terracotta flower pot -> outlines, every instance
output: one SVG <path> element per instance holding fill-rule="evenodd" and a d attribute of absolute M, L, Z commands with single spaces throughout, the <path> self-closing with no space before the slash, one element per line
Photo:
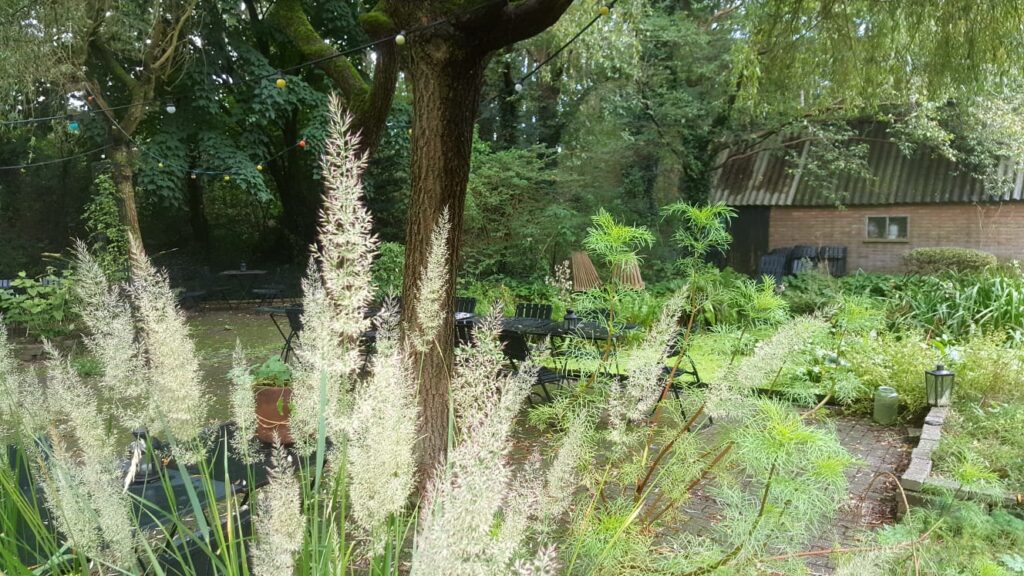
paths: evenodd
<path fill-rule="evenodd" d="M 283 445 L 291 445 L 294 441 L 289 427 L 290 405 L 292 391 L 291 387 L 260 387 L 255 390 L 257 426 L 257 438 L 264 443 L 273 443 L 275 431 Z"/>

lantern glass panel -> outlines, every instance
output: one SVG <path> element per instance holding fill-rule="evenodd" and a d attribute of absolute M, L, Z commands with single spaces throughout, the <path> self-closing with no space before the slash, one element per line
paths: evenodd
<path fill-rule="evenodd" d="M 926 371 L 925 376 L 926 392 L 929 405 L 934 406 L 949 406 L 951 399 L 954 382 L 955 374 L 947 369 L 942 365 L 938 365 L 935 370 Z"/>

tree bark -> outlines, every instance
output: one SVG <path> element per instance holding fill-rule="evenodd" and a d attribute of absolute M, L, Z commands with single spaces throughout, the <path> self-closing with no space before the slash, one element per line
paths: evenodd
<path fill-rule="evenodd" d="M 452 367 L 454 331 L 453 319 L 455 283 L 472 146 L 472 136 L 485 68 L 484 56 L 464 50 L 441 38 L 418 42 L 411 52 L 408 72 L 412 87 L 414 116 L 412 142 L 413 154 L 411 170 L 412 189 L 406 235 L 406 258 L 404 272 L 402 326 L 411 326 L 416 310 L 420 277 L 427 261 L 431 234 L 443 210 L 448 209 L 451 221 L 449 267 L 451 275 L 440 312 L 445 320 L 437 337 L 438 346 L 413 358 L 419 378 L 419 400 L 422 412 L 422 425 L 420 457 L 421 477 L 425 482 L 444 458 L 447 444 L 449 406 L 448 393 Z"/>
<path fill-rule="evenodd" d="M 133 155 L 129 144 L 120 141 L 111 148 L 111 161 L 113 181 L 121 201 L 120 207 L 122 220 L 131 235 L 140 241 L 142 237 L 138 217 L 133 179 L 134 179 Z"/>

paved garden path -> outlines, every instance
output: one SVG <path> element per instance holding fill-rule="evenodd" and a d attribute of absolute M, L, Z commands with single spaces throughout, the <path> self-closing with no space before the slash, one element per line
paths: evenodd
<path fill-rule="evenodd" d="M 857 538 L 865 532 L 896 521 L 898 493 L 895 480 L 884 475 L 871 483 L 875 476 L 886 472 L 898 475 L 905 468 L 912 447 L 906 440 L 906 429 L 902 427 L 885 427 L 873 424 L 868 418 L 841 416 L 833 419 L 841 442 L 860 462 L 846 474 L 849 482 L 849 502 L 842 509 L 830 528 L 809 546 L 808 550 L 827 549 L 857 544 Z M 692 533 L 705 535 L 712 532 L 718 520 L 719 506 L 711 496 L 697 490 L 683 508 L 689 517 L 682 528 Z M 807 565 L 813 575 L 832 574 L 834 566 L 827 555 L 807 558 Z"/>

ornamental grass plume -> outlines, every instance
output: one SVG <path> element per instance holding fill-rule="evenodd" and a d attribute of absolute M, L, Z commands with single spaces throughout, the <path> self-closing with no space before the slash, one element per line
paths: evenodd
<path fill-rule="evenodd" d="M 447 464 L 437 469 L 422 507 L 420 527 L 413 551 L 411 572 L 414 576 L 439 575 L 504 575 L 514 572 L 516 561 L 532 556 L 526 549 L 546 504 L 553 513 L 565 507 L 547 496 L 555 489 L 567 490 L 567 486 L 545 486 L 538 459 L 514 471 L 509 459 L 514 421 L 535 380 L 538 368 L 531 360 L 524 361 L 516 372 L 494 371 L 495 362 L 500 364 L 500 346 L 484 344 L 485 336 L 496 340 L 496 333 L 482 330 L 476 339 L 476 346 L 465 348 L 458 359 L 451 392 L 453 400 L 463 394 L 472 399 L 478 410 L 462 413 L 455 435 L 458 440 L 449 453 Z M 576 444 L 569 444 L 554 475 L 555 480 L 564 481 L 568 462 L 575 465 Z M 468 392 L 459 388 L 467 382 L 488 382 L 493 392 L 483 397 L 488 401 L 479 401 L 478 391 Z"/>
<path fill-rule="evenodd" d="M 290 427 L 297 444 L 303 452 L 311 452 L 314 448 L 321 417 L 325 426 L 327 436 L 338 442 L 343 438 L 350 398 L 349 392 L 352 366 L 357 362 L 359 351 L 353 346 L 345 346 L 339 336 L 341 332 L 340 322 L 329 299 L 315 259 L 311 259 L 303 281 L 302 346 L 296 350 L 292 383 L 294 408 L 290 417 Z"/>
<path fill-rule="evenodd" d="M 303 546 L 306 523 L 301 507 L 301 488 L 288 455 L 279 441 L 275 442 L 268 485 L 260 491 L 258 506 L 254 521 L 257 541 L 252 551 L 253 573 L 257 576 L 287 576 L 294 573 L 296 556 Z"/>
<path fill-rule="evenodd" d="M 771 386 L 776 380 L 788 361 L 810 344 L 827 333 L 829 329 L 828 323 L 817 316 L 801 316 L 786 322 L 770 337 L 758 344 L 752 354 L 728 365 L 717 379 L 709 385 L 706 395 L 707 412 L 715 418 L 739 417 L 747 413 L 744 407 L 749 408 L 750 391 Z"/>
<path fill-rule="evenodd" d="M 321 160 L 321 168 L 325 184 L 324 204 L 320 212 L 319 231 L 319 254 L 320 270 L 328 297 L 334 309 L 341 337 L 354 343 L 371 325 L 364 312 L 375 296 L 371 273 L 373 259 L 380 243 L 372 233 L 372 220 L 363 200 L 362 174 L 366 165 L 365 157 L 357 153 L 358 137 L 349 134 L 352 118 L 344 112 L 344 105 L 340 97 L 332 94 L 329 101 L 330 121 L 325 153 Z"/>
<path fill-rule="evenodd" d="M 46 468 L 41 476 L 50 479 L 45 494 L 48 506 L 58 520 L 58 528 L 89 557 L 100 559 L 115 567 L 130 570 L 136 567 L 135 553 L 136 539 L 129 500 L 119 485 L 120 474 L 118 456 L 106 431 L 95 393 L 84 385 L 68 361 L 47 342 L 47 395 L 51 417 L 58 423 L 50 428 L 51 449 L 40 465 Z M 67 441 L 72 439 L 77 447 L 77 454 L 73 456 L 65 447 Z"/>
<path fill-rule="evenodd" d="M 669 347 L 673 339 L 678 337 L 678 322 L 685 304 L 685 298 L 675 295 L 665 303 L 659 320 L 650 328 L 641 344 L 632 350 L 627 362 L 627 378 L 623 383 L 617 379 L 612 383 L 609 404 L 609 422 L 612 429 L 620 431 L 628 423 L 638 424 L 646 420 L 649 416 L 660 398 L 664 384 L 662 374 L 667 359 Z"/>
<path fill-rule="evenodd" d="M 80 302 L 78 310 L 87 330 L 84 340 L 88 349 L 101 365 L 103 373 L 98 387 L 106 403 L 112 406 L 122 427 L 132 429 L 143 425 L 146 420 L 146 388 L 142 379 L 143 371 L 142 354 L 137 340 L 134 321 L 130 304 L 124 296 L 120 286 L 110 284 L 99 262 L 90 254 L 86 245 L 80 241 L 76 241 L 73 251 L 75 256 L 75 280 L 73 288 Z"/>
<path fill-rule="evenodd" d="M 0 443 L 6 444 L 14 442 L 25 415 L 22 401 L 29 391 L 34 389 L 27 374 L 20 367 L 11 347 L 7 328 L 0 314 Z M 0 452 L 0 458 L 6 458 L 6 449 Z"/>
<path fill-rule="evenodd" d="M 451 225 L 449 211 L 446 206 L 442 211 L 431 235 L 427 261 L 419 279 L 416 307 L 416 324 L 411 340 L 413 347 L 420 352 L 424 352 L 430 348 L 438 334 L 445 318 L 441 311 L 443 299 L 447 296 L 448 283 L 450 278 L 448 247 Z"/>
<path fill-rule="evenodd" d="M 232 417 L 236 427 L 233 437 L 233 448 L 239 459 L 248 464 L 257 461 L 255 436 L 257 431 L 256 404 L 254 389 L 254 378 L 240 341 L 237 341 L 235 350 L 233 354 L 233 364 L 228 376 L 232 384 L 230 400 Z"/>
<path fill-rule="evenodd" d="M 372 375 L 355 389 L 355 399 L 348 426 L 348 471 L 352 515 L 357 524 L 372 536 L 375 550 L 380 545 L 388 519 L 402 512 L 415 485 L 415 449 L 419 416 L 419 410 L 408 356 L 399 344 L 396 307 L 389 303 L 377 318 L 377 347 L 371 365 Z"/>
<path fill-rule="evenodd" d="M 146 393 L 149 400 L 148 425 L 154 435 L 174 438 L 183 448 L 179 456 L 186 461 L 193 461 L 197 455 L 192 445 L 197 441 L 205 423 L 209 399 L 201 381 L 201 373 L 194 347 L 184 315 L 177 306 L 175 297 L 165 273 L 156 270 L 146 255 L 140 242 L 133 236 L 130 240 L 132 272 L 130 291 L 141 332 L 145 363 Z"/>

